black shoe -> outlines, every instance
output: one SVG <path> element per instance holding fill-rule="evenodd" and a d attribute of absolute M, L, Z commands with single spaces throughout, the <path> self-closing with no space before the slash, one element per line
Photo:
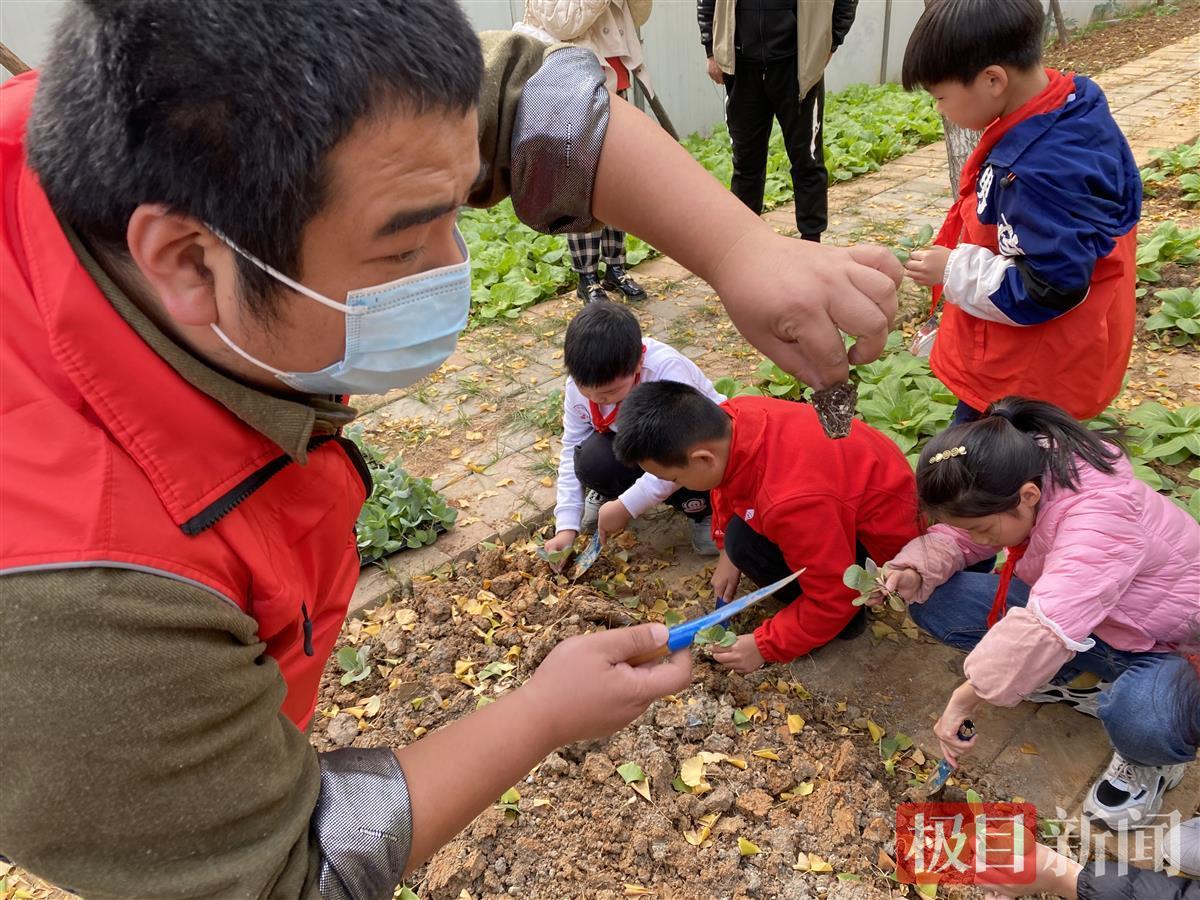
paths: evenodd
<path fill-rule="evenodd" d="M 853 639 L 863 634 L 866 628 L 866 609 L 864 607 L 859 609 L 856 614 L 837 636 L 837 639 L 848 640 Z"/>
<path fill-rule="evenodd" d="M 604 302 L 610 299 L 604 289 L 595 273 L 587 273 L 578 275 L 577 296 L 586 303 Z"/>
<path fill-rule="evenodd" d="M 817 243 L 821 243 L 821 233 L 803 233 L 799 236 L 801 240 Z"/>
<path fill-rule="evenodd" d="M 645 299 L 647 295 L 644 289 L 633 279 L 628 275 L 623 266 L 612 264 L 608 264 L 606 270 L 603 281 L 603 286 L 610 290 L 618 291 L 630 300 L 640 300 Z"/>

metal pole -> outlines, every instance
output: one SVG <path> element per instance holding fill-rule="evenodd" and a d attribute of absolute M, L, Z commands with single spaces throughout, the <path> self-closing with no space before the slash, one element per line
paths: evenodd
<path fill-rule="evenodd" d="M 889 50 L 891 32 L 892 0 L 885 0 L 882 49 L 879 82 L 881 85 L 887 83 L 887 69 Z"/>

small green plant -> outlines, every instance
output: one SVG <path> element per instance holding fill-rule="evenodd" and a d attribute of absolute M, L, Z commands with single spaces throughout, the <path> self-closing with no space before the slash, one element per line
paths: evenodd
<path fill-rule="evenodd" d="M 365 441 L 360 427 L 346 432 L 363 454 L 373 477 L 373 488 L 359 515 L 356 528 L 360 558 L 365 562 L 371 562 L 406 548 L 415 549 L 433 543 L 440 532 L 452 526 L 459 511 L 448 506 L 444 497 L 433 489 L 431 479 L 410 476 L 394 461 L 385 461 L 382 452 Z"/>
<path fill-rule="evenodd" d="M 1177 465 L 1191 456 L 1200 457 L 1200 406 L 1185 406 L 1173 411 L 1157 402 L 1146 401 L 1128 413 L 1127 417 L 1132 424 L 1128 431 L 1132 451 L 1145 460 L 1158 460 L 1167 465 Z"/>
<path fill-rule="evenodd" d="M 519 407 L 512 413 L 510 420 L 513 424 L 528 426 L 552 435 L 562 435 L 563 391 L 555 388 L 550 394 L 527 405 Z"/>
<path fill-rule="evenodd" d="M 807 387 L 770 360 L 764 360 L 755 371 L 755 377 L 759 379 L 762 390 L 767 396 L 784 399 L 797 400 L 801 399 L 805 394 Z"/>
<path fill-rule="evenodd" d="M 697 631 L 693 639 L 693 645 L 700 647 L 710 647 L 715 646 L 727 648 L 735 644 L 738 636 L 736 632 L 725 628 L 719 623 Z"/>
<path fill-rule="evenodd" d="M 907 608 L 904 600 L 886 587 L 886 577 L 883 571 L 871 560 L 867 558 L 865 567 L 854 564 L 846 569 L 843 576 L 843 583 L 848 587 L 858 592 L 859 596 L 852 601 L 852 605 L 859 606 L 866 605 L 873 595 L 881 593 L 885 596 L 891 608 L 901 613 Z"/>
<path fill-rule="evenodd" d="M 714 384 L 714 388 L 725 397 L 730 398 L 744 396 L 761 396 L 763 392 L 758 387 L 741 382 L 731 377 L 727 376 L 717 380 Z"/>
<path fill-rule="evenodd" d="M 1197 341 L 1200 334 L 1200 288 L 1179 287 L 1174 289 L 1155 291 L 1155 297 L 1161 301 L 1161 305 L 1146 319 L 1145 328 L 1150 331 L 1162 331 L 1174 346 L 1180 347 Z"/>
<path fill-rule="evenodd" d="M 1158 284 L 1162 279 L 1162 266 L 1173 262 L 1185 266 L 1200 263 L 1200 228 L 1186 230 L 1180 229 L 1174 222 L 1162 222 L 1149 236 L 1140 236 L 1136 255 L 1137 281 L 1141 284 Z M 1139 297 L 1147 293 L 1144 287 L 1136 291 Z"/>
<path fill-rule="evenodd" d="M 1200 174 L 1186 174 L 1179 177 L 1179 182 L 1182 193 L 1181 199 L 1187 203 L 1200 203 Z"/>
<path fill-rule="evenodd" d="M 368 662 L 370 651 L 369 645 L 364 644 L 356 648 L 347 645 L 338 650 L 336 659 L 344 674 L 341 676 L 340 683 L 344 686 L 366 679 L 373 672 L 373 667 Z"/>
<path fill-rule="evenodd" d="M 1200 143 L 1194 144 L 1180 144 L 1173 148 L 1154 148 L 1149 151 L 1149 156 L 1154 162 L 1156 168 L 1171 176 L 1179 176 L 1200 170 Z"/>
<path fill-rule="evenodd" d="M 926 246 L 933 239 L 934 233 L 932 226 L 925 224 L 915 236 L 908 236 L 900 238 L 897 242 L 897 247 L 892 250 L 903 264 L 907 262 L 912 252 Z"/>

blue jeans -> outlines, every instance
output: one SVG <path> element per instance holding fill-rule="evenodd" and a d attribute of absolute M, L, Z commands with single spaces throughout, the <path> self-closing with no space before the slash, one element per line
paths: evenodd
<path fill-rule="evenodd" d="M 1116 649 L 1093 635 L 1094 648 L 1076 654 L 1050 681 L 1054 684 L 1065 684 L 1086 671 L 1111 684 L 1099 700 L 1099 717 L 1115 749 L 1129 761 L 1142 765 L 1168 765 L 1194 760 L 1200 737 L 1200 678 L 1184 658 L 1167 653 L 1131 652 Z M 916 624 L 941 642 L 969 653 L 987 632 L 986 622 L 999 581 L 999 575 L 961 571 L 934 592 L 926 603 L 910 605 L 909 612 Z M 1026 606 L 1030 587 L 1014 577 L 1008 590 L 1007 608 Z"/>

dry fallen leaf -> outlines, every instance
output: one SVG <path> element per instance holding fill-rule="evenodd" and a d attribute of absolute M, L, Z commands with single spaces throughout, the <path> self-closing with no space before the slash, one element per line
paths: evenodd
<path fill-rule="evenodd" d="M 871 720 L 867 719 L 867 727 L 871 737 L 872 741 L 877 742 L 881 740 L 887 732 L 882 728 Z"/>
<path fill-rule="evenodd" d="M 759 758 L 775 761 L 780 761 L 780 757 L 772 750 L 768 749 L 761 749 L 752 751 L 752 755 Z"/>
<path fill-rule="evenodd" d="M 680 777 L 684 784 L 691 788 L 695 788 L 703 781 L 704 771 L 704 761 L 702 757 L 698 755 L 689 758 L 684 761 L 681 767 Z"/>
<path fill-rule="evenodd" d="M 738 847 L 740 855 L 745 856 L 751 856 L 759 854 L 761 852 L 758 846 L 744 837 L 738 837 Z"/>
<path fill-rule="evenodd" d="M 1037 746 L 1031 742 L 1026 742 L 1019 746 L 1020 753 L 1028 755 L 1038 755 L 1039 753 Z"/>
<path fill-rule="evenodd" d="M 787 716 L 787 727 L 790 734 L 794 735 L 800 733 L 805 724 L 804 718 L 797 714 L 791 714 Z"/>
<path fill-rule="evenodd" d="M 629 897 L 640 896 L 653 896 L 655 891 L 637 884 L 629 883 L 624 883 L 624 895 Z"/>

